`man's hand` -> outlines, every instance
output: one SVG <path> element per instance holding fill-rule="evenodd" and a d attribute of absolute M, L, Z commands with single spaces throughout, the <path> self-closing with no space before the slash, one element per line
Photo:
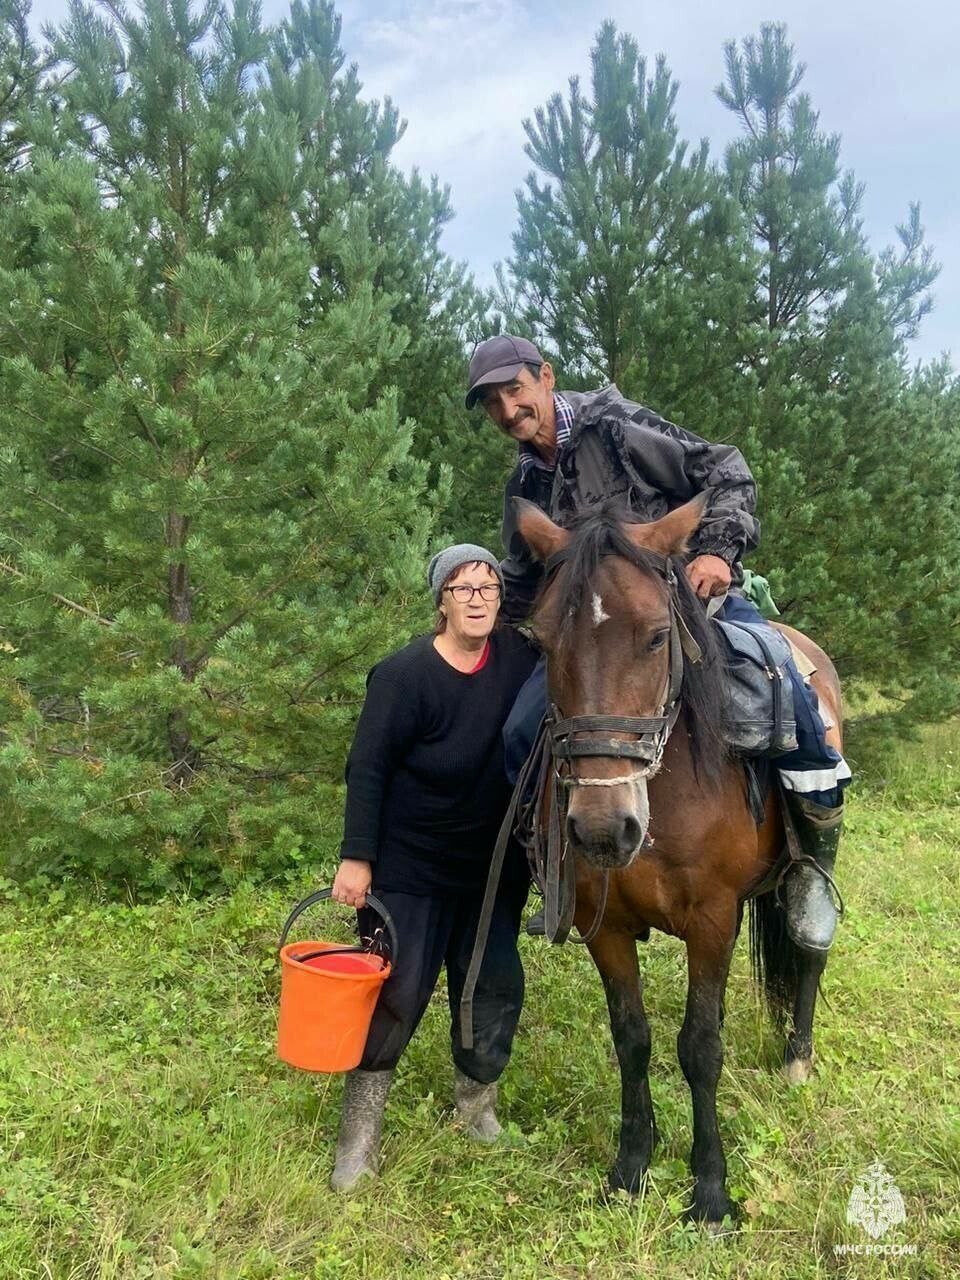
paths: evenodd
<path fill-rule="evenodd" d="M 732 580 L 732 574 L 730 568 L 722 558 L 710 554 L 698 556 L 686 566 L 686 572 L 689 583 L 699 597 L 705 600 L 713 596 L 721 594 L 729 588 Z"/>
<path fill-rule="evenodd" d="M 366 904 L 366 895 L 370 888 L 372 879 L 371 863 L 358 859 L 343 859 L 332 886 L 332 899 L 339 903 L 359 909 Z"/>

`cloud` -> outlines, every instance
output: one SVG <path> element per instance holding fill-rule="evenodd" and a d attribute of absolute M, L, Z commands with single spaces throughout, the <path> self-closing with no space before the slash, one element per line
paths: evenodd
<path fill-rule="evenodd" d="M 493 260 L 507 256 L 516 219 L 514 193 L 530 168 L 521 122 L 557 92 L 564 93 L 571 73 L 589 79 L 589 51 L 601 20 L 607 16 L 635 35 L 651 69 L 660 51 L 681 85 L 676 108 L 681 135 L 695 141 L 707 135 L 716 159 L 739 130 L 735 118 L 717 102 L 713 90 L 723 76 L 723 42 L 755 33 L 770 16 L 768 0 L 732 0 L 720 8 L 710 0 L 681 0 L 673 5 L 638 5 L 635 0 L 607 0 L 601 11 L 571 0 L 413 0 L 367 0 L 365 7 L 344 12 L 344 45 L 358 63 L 368 96 L 392 95 L 409 127 L 395 157 L 404 168 L 415 165 L 450 184 L 457 216 L 444 237 L 449 252 L 465 259 L 487 281 Z M 931 355 L 945 347 L 960 348 L 960 234 L 955 217 L 955 180 L 946 157 L 955 150 L 960 124 L 950 31 L 960 34 L 960 9 L 953 0 L 914 0 L 907 11 L 894 0 L 781 0 L 778 13 L 808 70 L 805 83 L 825 130 L 843 135 L 841 161 L 868 185 L 863 209 L 867 231 L 876 249 L 892 242 L 910 200 L 918 198 L 944 271 L 936 286 L 937 309 L 927 321 L 917 349 Z"/>
<path fill-rule="evenodd" d="M 448 234 L 448 246 L 456 256 L 465 256 L 486 276 L 493 259 L 507 252 L 515 191 L 531 165 L 524 154 L 522 119 L 567 80 L 560 33 L 539 31 L 533 6 L 520 0 L 416 0 L 411 8 L 382 4 L 344 18 L 343 43 L 357 63 L 367 96 L 395 98 L 409 127 L 394 156 L 399 164 L 435 173 L 452 188 L 454 203 L 461 215 Z"/>
<path fill-rule="evenodd" d="M 379 15 L 353 22 L 372 54 L 380 53 L 389 68 L 403 78 L 419 73 L 422 67 L 440 61 L 447 72 L 451 58 L 462 52 L 465 64 L 487 52 L 499 51 L 516 28 L 525 24 L 528 14 L 525 6 L 515 0 L 445 0 L 416 0 L 392 15 L 387 9 Z"/>

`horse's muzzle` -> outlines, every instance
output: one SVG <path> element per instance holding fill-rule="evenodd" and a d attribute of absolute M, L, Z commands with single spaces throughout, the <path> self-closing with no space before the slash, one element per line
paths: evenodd
<path fill-rule="evenodd" d="M 609 789 L 605 793 L 577 791 L 572 799 L 566 821 L 566 834 L 570 848 L 592 865 L 603 868 L 615 869 L 627 867 L 641 850 L 649 824 L 649 806 L 645 783 Z"/>

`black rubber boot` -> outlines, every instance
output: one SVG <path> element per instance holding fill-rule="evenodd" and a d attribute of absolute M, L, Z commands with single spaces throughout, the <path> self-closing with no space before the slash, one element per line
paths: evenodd
<path fill-rule="evenodd" d="M 356 1068 L 345 1076 L 341 1117 L 334 1168 L 330 1181 L 331 1190 L 340 1191 L 351 1191 L 362 1181 L 375 1178 L 379 1167 L 379 1154 L 386 1098 L 394 1075 L 393 1069 L 378 1071 L 365 1071 Z"/>
<path fill-rule="evenodd" d="M 838 918 L 836 892 L 831 884 L 842 825 L 843 806 L 829 808 L 813 803 L 797 793 L 786 792 L 787 800 L 803 852 L 814 861 L 804 861 L 790 868 L 784 881 L 787 933 L 796 946 L 811 953 L 825 954 L 832 944 Z"/>
<path fill-rule="evenodd" d="M 545 914 L 543 909 L 542 909 L 527 919 L 525 926 L 525 931 L 529 937 L 541 937 L 545 936 Z"/>
<path fill-rule="evenodd" d="M 495 1111 L 497 1101 L 498 1087 L 496 1083 L 482 1084 L 455 1068 L 454 1089 L 455 1104 L 460 1119 L 468 1136 L 480 1142 L 493 1143 L 500 1137 L 502 1130 Z"/>

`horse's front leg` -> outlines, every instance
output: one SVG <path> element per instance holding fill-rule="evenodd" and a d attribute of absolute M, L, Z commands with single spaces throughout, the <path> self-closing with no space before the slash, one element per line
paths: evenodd
<path fill-rule="evenodd" d="M 678 1057 L 692 1094 L 694 1135 L 690 1162 L 694 1180 L 694 1197 L 688 1213 L 693 1220 L 719 1224 L 726 1215 L 735 1216 L 734 1207 L 726 1192 L 726 1166 L 717 1120 L 716 1091 L 723 1063 L 723 1050 L 720 1031 L 724 995 L 736 929 L 736 907 L 733 903 L 722 921 L 714 912 L 711 916 L 700 915 L 695 928 L 685 939 L 688 963 L 688 988 L 685 1017 L 678 1039 Z"/>
<path fill-rule="evenodd" d="M 612 1190 L 624 1189 L 633 1195 L 637 1192 L 651 1160 L 657 1133 L 648 1075 L 651 1047 L 651 1033 L 644 1006 L 635 937 L 631 934 L 601 930 L 589 947 L 602 979 L 608 1007 L 612 1036 L 620 1067 L 621 1083 L 621 1124 L 618 1154 L 607 1179 Z"/>

